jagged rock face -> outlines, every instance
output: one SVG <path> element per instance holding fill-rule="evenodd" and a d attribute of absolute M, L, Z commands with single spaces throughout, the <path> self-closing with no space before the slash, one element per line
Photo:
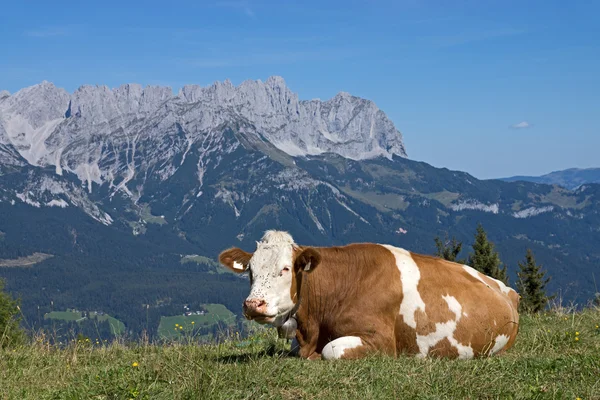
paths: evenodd
<path fill-rule="evenodd" d="M 173 174 L 179 167 L 169 162 L 179 155 L 183 160 L 191 147 L 200 146 L 207 140 L 220 141 L 215 136 L 224 124 L 240 122 L 281 150 L 293 156 L 317 154 L 331 152 L 353 159 L 366 159 L 379 156 L 406 155 L 401 134 L 373 102 L 342 93 L 328 101 L 301 101 L 286 86 L 282 78 L 272 77 L 265 81 L 246 81 L 236 88 L 228 81 L 216 83 L 210 87 L 184 86 L 176 97 L 170 88 L 129 84 L 112 90 L 105 86 L 83 86 L 71 94 L 47 82 L 21 90 L 13 95 L 3 92 L 0 98 L 0 157 L 3 164 L 18 163 L 17 153 L 30 164 L 36 166 L 54 166 L 57 174 L 72 172 L 92 190 L 92 183 L 107 183 L 130 194 L 127 183 L 140 173 L 146 174 L 148 169 L 160 165 L 167 168 L 157 173 L 164 179 Z"/>

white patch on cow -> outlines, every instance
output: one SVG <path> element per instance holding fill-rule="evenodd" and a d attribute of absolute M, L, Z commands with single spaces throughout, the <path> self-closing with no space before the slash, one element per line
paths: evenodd
<path fill-rule="evenodd" d="M 478 271 L 471 267 L 467 265 L 463 265 L 463 269 L 472 276 L 479 280 L 480 281 L 485 285 L 490 288 L 491 288 L 483 279 Z"/>
<path fill-rule="evenodd" d="M 343 356 L 346 350 L 356 348 L 362 345 L 362 341 L 360 337 L 352 336 L 345 336 L 334 340 L 328 343 L 323 349 L 322 354 L 322 358 L 326 360 L 339 359 Z"/>
<path fill-rule="evenodd" d="M 267 230 L 263 236 L 262 243 L 266 243 L 273 244 L 277 243 L 288 244 L 294 244 L 294 240 L 288 232 L 282 231 L 271 230 Z"/>
<path fill-rule="evenodd" d="M 441 297 L 446 301 L 451 312 L 453 312 L 456 316 L 456 323 L 461 318 L 462 312 L 462 307 L 455 297 L 446 295 Z"/>
<path fill-rule="evenodd" d="M 499 335 L 496 337 L 494 347 L 490 350 L 490 355 L 492 355 L 503 349 L 507 344 L 510 338 L 509 336 L 502 334 L 503 335 Z"/>
<path fill-rule="evenodd" d="M 251 289 L 247 299 L 259 299 L 266 302 L 266 316 L 274 318 L 270 323 L 274 326 L 279 327 L 285 322 L 286 317 L 295 305 L 291 296 L 292 273 L 291 268 L 293 260 L 294 240 L 288 232 L 269 230 L 264 235 L 261 241 L 257 243 L 257 248 L 250 261 L 249 265 L 253 278 Z M 282 271 L 287 267 L 289 271 Z"/>
<path fill-rule="evenodd" d="M 416 330 L 415 312 L 419 309 L 425 313 L 425 304 L 418 291 L 418 285 L 420 278 L 420 271 L 417 265 L 408 251 L 388 245 L 381 245 L 391 251 L 395 258 L 397 266 L 400 272 L 401 283 L 402 287 L 403 297 L 399 312 L 402 316 L 406 324 Z"/>
<path fill-rule="evenodd" d="M 491 288 L 491 286 L 486 283 L 481 276 L 485 276 L 492 280 L 496 282 L 498 286 L 500 291 L 504 294 L 505 294 L 509 293 L 512 289 L 507 286 L 502 282 L 496 279 L 483 274 L 471 267 L 467 265 L 463 265 L 463 269 L 472 276 L 474 277 L 486 285 L 486 286 Z"/>
<path fill-rule="evenodd" d="M 490 277 L 492 279 L 498 284 L 500 291 L 504 294 L 508 294 L 512 289 L 507 286 L 501 281 Z"/>
<path fill-rule="evenodd" d="M 455 319 L 440 323 L 436 323 L 436 330 L 428 335 L 417 335 L 416 339 L 419 350 L 417 357 L 423 358 L 427 356 L 431 348 L 444 339 L 447 339 L 453 347 L 457 349 L 459 359 L 465 359 L 472 358 L 474 354 L 472 347 L 461 344 L 454 337 L 454 333 L 457 327 L 457 325 L 462 315 L 462 307 L 456 298 L 452 296 L 447 295 L 442 297 L 446 302 L 451 312 L 455 313 Z"/>
<path fill-rule="evenodd" d="M 244 270 L 244 268 L 243 264 L 240 263 L 236 261 L 234 261 L 233 264 L 233 268 L 239 270 Z"/>

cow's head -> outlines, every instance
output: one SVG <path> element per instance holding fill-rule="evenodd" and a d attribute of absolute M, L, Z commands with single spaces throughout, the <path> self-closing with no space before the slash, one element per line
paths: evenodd
<path fill-rule="evenodd" d="M 293 238 L 288 233 L 279 231 L 267 231 L 260 242 L 257 242 L 257 250 L 253 253 L 248 253 L 238 248 L 232 248 L 220 253 L 219 260 L 222 264 L 237 273 L 249 272 L 251 290 L 243 305 L 244 314 L 247 318 L 263 324 L 267 323 L 279 327 L 284 323 L 299 301 L 299 293 L 302 275 L 306 271 L 312 271 L 320 263 L 320 254 L 313 248 L 302 248 L 294 243 Z"/>

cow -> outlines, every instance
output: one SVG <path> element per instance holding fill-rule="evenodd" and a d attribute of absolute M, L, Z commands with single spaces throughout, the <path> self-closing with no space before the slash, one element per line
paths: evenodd
<path fill-rule="evenodd" d="M 373 353 L 382 353 L 394 356 L 405 354 L 421 357 L 443 357 L 465 359 L 502 353 L 513 345 L 518 331 L 518 312 L 519 294 L 500 281 L 485 275 L 468 266 L 408 251 L 391 245 L 359 243 L 336 247 L 314 247 L 297 245 L 289 232 L 269 230 L 263 236 L 253 254 L 235 247 L 225 250 L 219 256 L 220 263 L 237 273 L 249 273 L 250 293 L 243 304 L 243 313 L 247 319 L 277 327 L 281 336 L 296 339 L 298 356 L 308 359 L 357 359 Z"/>

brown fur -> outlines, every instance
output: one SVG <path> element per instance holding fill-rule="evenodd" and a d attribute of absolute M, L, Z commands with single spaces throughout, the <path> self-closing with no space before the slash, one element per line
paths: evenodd
<path fill-rule="evenodd" d="M 300 356 L 311 359 L 318 357 L 327 343 L 342 336 L 359 336 L 364 345 L 347 351 L 342 358 L 358 358 L 369 352 L 382 352 L 390 355 L 419 353 L 417 335 L 427 335 L 436 331 L 436 324 L 455 320 L 456 316 L 442 296 L 453 296 L 462 306 L 462 313 L 453 336 L 460 344 L 472 347 L 475 356 L 487 355 L 494 345 L 496 336 L 504 334 L 510 338 L 503 351 L 514 343 L 518 329 L 518 294 L 512 290 L 504 295 L 495 281 L 481 274 L 488 287 L 467 273 L 461 265 L 436 258 L 410 253 L 421 274 L 417 289 L 425 305 L 425 312 L 418 310 L 415 314 L 416 330 L 408 326 L 398 312 L 403 298 L 400 276 L 394 255 L 385 247 L 373 244 L 353 244 L 342 247 L 318 248 L 305 248 L 296 258 L 294 265 L 296 278 L 292 285 L 292 294 L 299 291 L 300 305 L 297 313 L 298 327 L 297 337 L 300 347 Z M 443 339 L 429 349 L 429 355 L 456 358 L 460 354 L 448 339 Z M 302 266 L 311 259 L 311 272 L 304 272 Z"/>
<path fill-rule="evenodd" d="M 455 314 L 450 311 L 442 296 L 447 295 L 455 297 L 462 307 L 463 314 L 458 322 L 454 337 L 460 344 L 472 346 L 476 356 L 486 354 L 493 348 L 495 338 L 499 335 L 505 334 L 514 340 L 518 326 L 518 315 L 507 294 L 502 293 L 498 284 L 492 279 L 482 274 L 479 274 L 490 287 L 486 287 L 482 282 L 471 276 L 464 270 L 462 265 L 433 257 L 420 255 L 412 253 L 412 257 L 419 267 L 421 275 L 418 290 L 425 303 L 428 314 L 427 322 L 431 324 L 444 322 L 455 319 Z M 417 331 L 421 331 L 421 321 L 417 321 Z"/>
<path fill-rule="evenodd" d="M 342 247 L 316 248 L 295 246 L 290 294 L 294 303 L 300 302 L 296 315 L 298 326 L 296 337 L 300 346 L 299 356 L 310 359 L 319 358 L 325 346 L 331 341 L 344 336 L 359 336 L 364 345 L 344 351 L 343 358 L 360 358 L 367 353 L 380 352 L 391 355 L 420 353 L 417 338 L 437 331 L 439 324 L 456 321 L 457 317 L 443 296 L 452 296 L 461 306 L 461 314 L 451 338 L 463 346 L 470 346 L 475 356 L 488 356 L 499 334 L 510 338 L 500 353 L 511 347 L 516 339 L 519 317 L 517 311 L 519 296 L 512 288 L 507 294 L 502 293 L 498 282 L 480 273 L 483 282 L 472 276 L 459 264 L 433 257 L 409 253 L 421 273 L 417 288 L 426 309 L 415 311 L 416 329 L 406 324 L 399 310 L 403 299 L 401 278 L 394 254 L 384 246 L 373 244 L 353 244 Z M 246 271 L 252 254 L 233 247 L 223 252 L 219 257 L 221 263 L 238 273 Z M 460 354 L 457 347 L 446 337 L 426 349 L 429 356 L 457 358 Z M 243 265 L 245 270 L 232 268 L 235 260 Z M 304 271 L 309 262 L 310 268 Z"/>
<path fill-rule="evenodd" d="M 346 352 L 345 358 L 356 358 L 361 356 L 366 349 L 381 351 L 392 355 L 396 355 L 396 344 L 394 338 L 394 324 L 401 296 L 401 289 L 399 285 L 399 274 L 393 255 L 383 247 L 366 244 L 355 244 L 342 247 L 320 248 L 312 249 L 320 254 L 321 262 L 317 268 L 312 267 L 310 272 L 304 272 L 302 268 L 296 268 L 298 287 L 300 291 L 300 306 L 297 313 L 299 325 L 297 338 L 301 348 L 300 357 L 310 358 L 321 353 L 324 346 L 330 341 L 345 335 L 360 336 L 365 345 L 363 349 L 356 349 Z M 296 260 L 295 265 L 302 263 Z"/>

